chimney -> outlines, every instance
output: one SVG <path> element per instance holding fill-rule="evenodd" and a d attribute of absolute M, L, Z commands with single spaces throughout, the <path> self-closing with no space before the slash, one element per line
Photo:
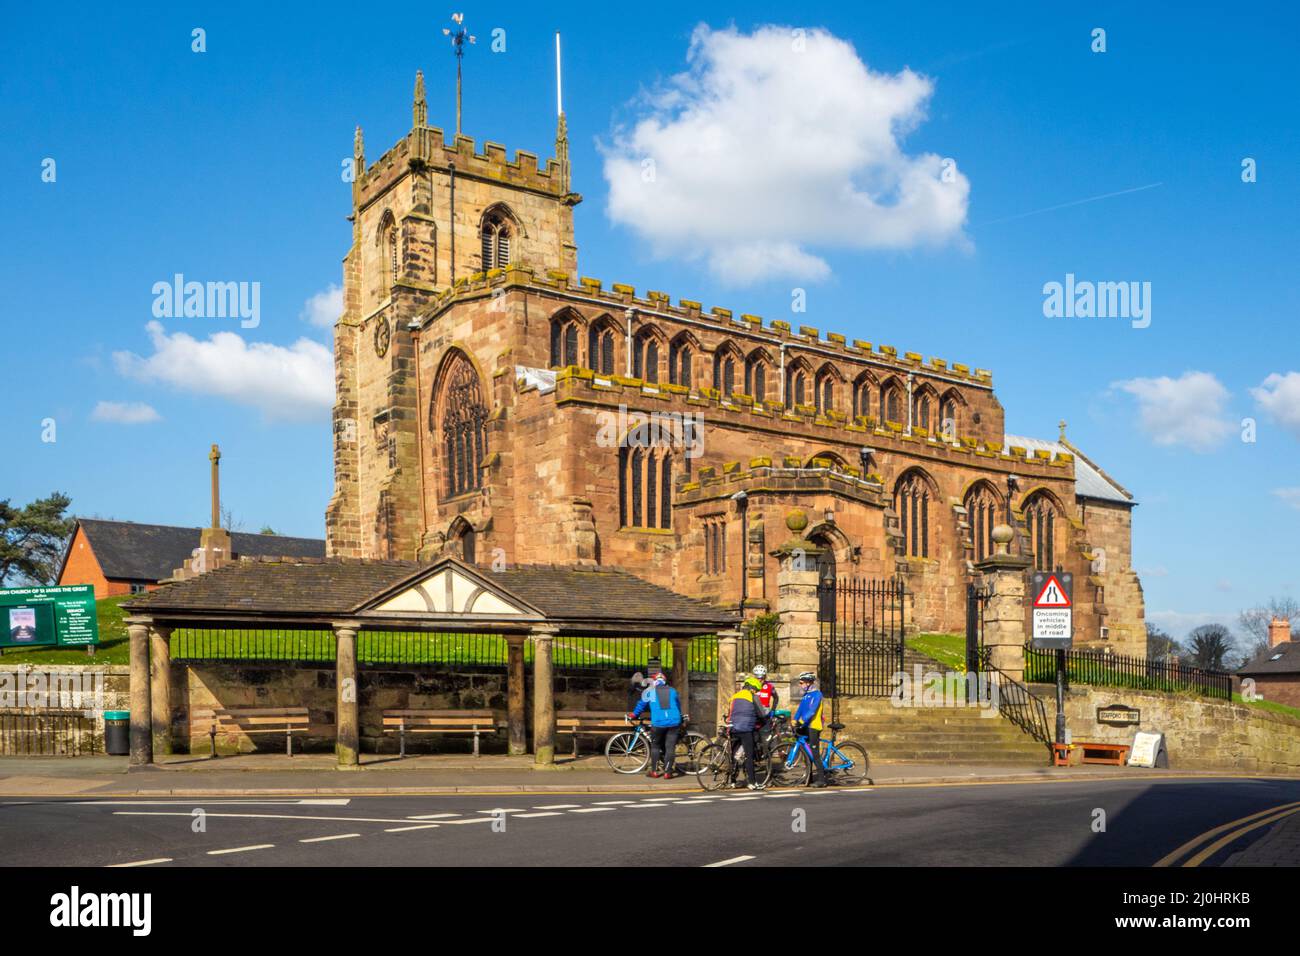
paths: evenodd
<path fill-rule="evenodd" d="M 1274 647 L 1291 641 L 1291 627 L 1289 619 L 1274 617 L 1270 622 L 1268 628 L 1268 641 L 1269 647 Z"/>

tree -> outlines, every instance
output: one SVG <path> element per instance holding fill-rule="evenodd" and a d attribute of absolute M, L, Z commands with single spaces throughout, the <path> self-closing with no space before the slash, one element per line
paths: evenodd
<path fill-rule="evenodd" d="M 1234 650 L 1234 641 L 1230 630 L 1222 624 L 1206 624 L 1193 629 L 1188 635 L 1185 645 L 1192 658 L 1191 662 L 1194 666 L 1205 669 L 1224 670 L 1226 657 Z"/>
<path fill-rule="evenodd" d="M 1290 597 L 1271 597 L 1266 605 L 1242 611 L 1239 617 L 1239 624 L 1246 637 L 1244 651 L 1246 661 L 1252 660 L 1268 649 L 1268 629 L 1270 621 L 1275 618 L 1287 620 L 1291 623 L 1293 634 L 1300 625 L 1300 602 Z"/>
<path fill-rule="evenodd" d="M 1157 625 L 1148 622 L 1146 626 L 1147 636 L 1147 658 L 1154 661 L 1167 661 L 1171 654 L 1177 654 L 1179 646 L 1176 640 Z"/>
<path fill-rule="evenodd" d="M 0 501 L 0 586 L 7 584 L 12 577 L 15 581 L 40 585 L 52 583 L 68 538 L 72 533 L 75 522 L 64 515 L 72 500 L 65 494 L 55 492 L 20 509 L 13 507 L 8 499 Z"/>
<path fill-rule="evenodd" d="M 259 532 L 259 534 L 268 535 L 274 536 L 279 534 L 269 525 L 264 525 Z"/>

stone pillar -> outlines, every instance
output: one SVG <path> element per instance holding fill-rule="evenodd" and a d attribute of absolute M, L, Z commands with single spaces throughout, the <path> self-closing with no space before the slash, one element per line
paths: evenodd
<path fill-rule="evenodd" d="M 1027 639 L 1025 624 L 1026 615 L 1025 604 L 1026 572 L 1032 562 L 1028 556 L 1008 554 L 1008 544 L 1014 537 L 1014 530 L 1006 525 L 998 525 L 991 533 L 996 552 L 974 566 L 982 575 L 982 586 L 990 589 L 991 595 L 984 611 L 983 628 L 983 644 L 989 652 L 991 664 L 1016 681 L 1022 681 L 1024 670 L 1024 645 Z"/>
<path fill-rule="evenodd" d="M 684 716 L 690 716 L 689 659 L 691 643 L 691 638 L 673 637 L 669 639 L 672 649 L 673 662 L 672 675 L 672 685 L 677 690 L 681 711 Z"/>
<path fill-rule="evenodd" d="M 173 751 L 172 728 L 173 706 L 170 648 L 171 627 L 150 627 L 149 643 L 150 647 L 151 716 L 153 750 L 155 754 L 170 755 Z"/>
<path fill-rule="evenodd" d="M 552 660 L 552 644 L 557 628 L 549 625 L 540 625 L 533 628 L 531 633 L 534 644 L 533 698 L 534 742 L 535 765 L 546 766 L 554 764 L 556 710 L 555 712 Z"/>
<path fill-rule="evenodd" d="M 777 611 L 781 620 L 777 641 L 777 657 L 778 679 L 769 676 L 784 701 L 791 702 L 791 687 L 795 685 L 795 678 L 802 671 L 817 671 L 819 664 L 818 640 L 820 636 L 817 560 L 822 550 L 801 536 L 808 524 L 806 513 L 796 508 L 787 515 L 786 524 L 793 536 L 770 554 L 780 561 L 777 577 Z"/>
<path fill-rule="evenodd" d="M 727 712 L 730 699 L 736 689 L 736 672 L 738 641 L 741 635 L 739 630 L 718 631 L 718 664 L 715 727 L 720 726 Z M 706 728 L 704 732 L 712 737 L 713 728 Z"/>
<path fill-rule="evenodd" d="M 527 733 L 525 658 L 525 642 L 528 636 L 521 634 L 510 634 L 506 636 L 508 650 L 507 671 L 507 702 L 508 752 L 512 755 L 526 754 L 528 750 Z"/>
<path fill-rule="evenodd" d="M 130 652 L 130 746 L 129 767 L 145 767 L 153 764 L 153 741 L 152 734 L 149 627 L 147 621 L 132 622 L 128 618 L 128 628 Z"/>
<path fill-rule="evenodd" d="M 359 767 L 359 718 L 356 643 L 357 629 L 350 626 L 335 626 L 336 648 L 336 754 L 339 769 L 354 769 Z"/>

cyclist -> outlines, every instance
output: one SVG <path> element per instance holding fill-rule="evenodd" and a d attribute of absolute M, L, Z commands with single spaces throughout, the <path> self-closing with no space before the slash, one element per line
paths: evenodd
<path fill-rule="evenodd" d="M 778 694 L 773 684 L 767 680 L 768 670 L 763 664 L 757 664 L 753 670 L 753 676 L 761 682 L 759 698 L 762 705 L 770 712 L 778 708 Z"/>
<path fill-rule="evenodd" d="M 812 762 L 812 786 L 820 788 L 828 786 L 823 771 L 819 742 L 820 733 L 824 725 L 823 719 L 824 701 L 821 691 L 814 689 L 816 675 L 811 671 L 800 673 L 797 680 L 803 693 L 792 719 L 797 733 L 801 736 L 805 736 L 813 757 Z"/>
<path fill-rule="evenodd" d="M 729 708 L 728 719 L 732 729 L 731 747 L 739 745 L 744 748 L 744 768 L 748 789 L 755 790 L 760 789 L 756 782 L 754 762 L 757 745 L 757 730 L 767 718 L 767 712 L 760 700 L 761 682 L 752 676 L 746 679 L 740 689 L 732 697 Z"/>
<path fill-rule="evenodd" d="M 675 765 L 675 752 L 683 721 L 679 698 L 676 690 L 669 685 L 664 674 L 660 672 L 652 677 L 652 682 L 628 718 L 635 721 L 648 706 L 651 716 L 651 750 L 650 769 L 646 776 L 653 778 L 670 778 L 678 775 Z M 662 761 L 663 771 L 658 770 Z"/>

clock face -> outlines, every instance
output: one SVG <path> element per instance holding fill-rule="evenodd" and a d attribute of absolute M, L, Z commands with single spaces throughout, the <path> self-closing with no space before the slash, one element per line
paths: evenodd
<path fill-rule="evenodd" d="M 389 323 L 387 319 L 380 319 L 376 326 L 374 343 L 377 356 L 382 357 L 386 354 L 390 343 L 391 332 Z"/>

